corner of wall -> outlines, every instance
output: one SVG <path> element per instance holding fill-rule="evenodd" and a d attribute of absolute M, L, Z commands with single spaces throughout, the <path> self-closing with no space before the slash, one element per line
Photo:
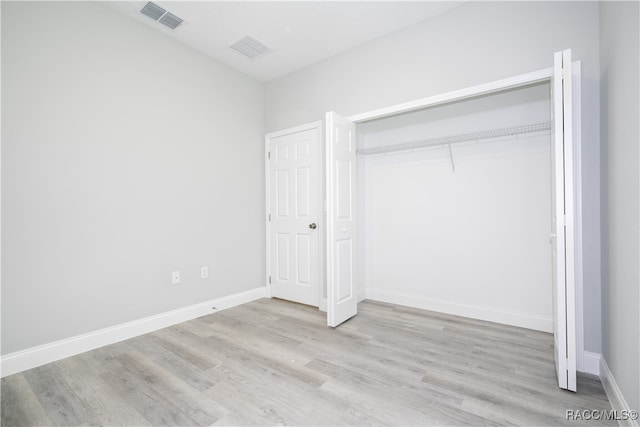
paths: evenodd
<path fill-rule="evenodd" d="M 639 427 L 638 418 L 638 409 L 630 406 L 625 399 L 613 375 L 608 366 L 604 357 L 600 357 L 600 378 L 604 389 L 613 409 L 616 413 L 616 416 L 619 417 L 618 421 L 620 426 Z"/>

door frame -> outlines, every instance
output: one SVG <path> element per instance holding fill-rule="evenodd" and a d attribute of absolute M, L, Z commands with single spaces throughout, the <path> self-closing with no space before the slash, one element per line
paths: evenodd
<path fill-rule="evenodd" d="M 265 164 L 265 227 L 266 231 L 265 238 L 266 259 L 265 278 L 265 297 L 272 298 L 271 278 L 272 274 L 271 267 L 271 225 L 270 221 L 271 207 L 271 182 L 270 178 L 271 174 L 271 164 L 270 159 L 271 145 L 271 141 L 276 138 L 288 135 L 311 130 L 316 130 L 316 134 L 318 139 L 316 144 L 317 156 L 316 166 L 318 171 L 318 187 L 317 191 L 318 197 L 318 219 L 317 223 L 320 230 L 319 236 L 323 236 L 325 226 L 324 169 L 323 157 L 324 140 L 323 121 L 313 122 L 278 131 L 272 132 L 265 134 L 265 150 L 264 154 Z M 319 264 L 317 278 L 319 298 L 319 305 L 321 305 L 325 274 L 324 269 L 325 257 L 324 253 L 325 249 L 323 238 L 319 237 L 318 242 Z"/>
<path fill-rule="evenodd" d="M 575 315 L 576 341 L 576 367 L 578 371 L 593 373 L 593 368 L 584 357 L 583 277 L 583 240 L 582 217 L 582 185 L 581 120 L 581 61 L 573 61 L 571 67 L 573 83 L 572 102 L 577 107 L 573 109 L 573 158 L 574 162 L 573 185 L 574 207 L 574 237 L 575 299 L 576 311 Z M 552 83 L 554 71 L 553 67 L 543 69 L 440 94 L 349 116 L 346 118 L 357 124 L 373 120 L 448 103 L 504 91 L 543 82 Z"/>

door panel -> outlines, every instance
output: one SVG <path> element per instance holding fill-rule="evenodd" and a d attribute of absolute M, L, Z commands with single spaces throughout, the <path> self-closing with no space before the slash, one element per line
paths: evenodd
<path fill-rule="evenodd" d="M 327 194 L 327 325 L 334 327 L 357 314 L 357 296 L 355 290 L 355 262 L 354 258 L 355 224 L 354 206 L 355 198 L 355 175 L 356 169 L 355 124 L 331 111 L 326 115 L 327 163 L 326 161 Z"/>
<path fill-rule="evenodd" d="M 310 269 L 311 257 L 311 237 L 298 234 L 296 244 L 297 255 L 296 278 L 298 283 L 302 285 L 310 285 L 311 283 Z"/>
<path fill-rule="evenodd" d="M 353 189 L 353 185 L 351 181 L 352 177 L 352 169 L 353 165 L 351 161 L 339 159 L 336 162 L 336 181 L 337 185 L 336 189 L 337 193 L 336 202 L 337 202 L 336 213 L 338 219 L 345 221 L 349 221 L 352 219 Z"/>
<path fill-rule="evenodd" d="M 554 71 L 552 84 L 553 130 L 552 167 L 552 230 L 551 234 L 552 252 L 552 283 L 554 330 L 554 356 L 559 386 L 560 388 L 576 391 L 576 356 L 575 305 L 574 214 L 573 148 L 572 123 L 571 50 L 566 50 L 554 54 Z"/>
<path fill-rule="evenodd" d="M 296 200 L 297 198 L 296 213 L 298 218 L 307 218 L 311 215 L 310 196 L 311 189 L 310 186 L 311 171 L 309 167 L 296 168 Z"/>
<path fill-rule="evenodd" d="M 341 303 L 352 297 L 353 285 L 352 281 L 353 277 L 352 270 L 353 263 L 352 244 L 351 240 L 342 240 L 337 242 L 336 246 L 337 248 L 337 254 L 336 259 L 338 264 L 337 269 L 337 302 Z"/>
<path fill-rule="evenodd" d="M 275 256 L 276 266 L 276 279 L 279 281 L 289 281 L 290 275 L 290 260 L 289 251 L 290 234 L 278 233 L 276 237 L 276 252 Z"/>
<path fill-rule="evenodd" d="M 271 208 L 269 227 L 270 252 L 271 292 L 272 296 L 314 306 L 318 306 L 319 258 L 319 243 L 318 230 L 309 226 L 313 223 L 317 223 L 319 218 L 318 194 L 319 188 L 319 166 L 318 162 L 319 136 L 317 127 L 305 130 L 293 132 L 270 138 L 270 149 L 273 154 L 269 162 L 270 176 L 270 187 L 269 204 Z"/>
<path fill-rule="evenodd" d="M 276 193 L 277 191 L 276 200 L 276 210 L 275 215 L 277 219 L 283 219 L 289 216 L 289 198 L 290 200 L 289 189 L 290 185 L 289 182 L 289 170 L 278 170 L 276 174 Z"/>

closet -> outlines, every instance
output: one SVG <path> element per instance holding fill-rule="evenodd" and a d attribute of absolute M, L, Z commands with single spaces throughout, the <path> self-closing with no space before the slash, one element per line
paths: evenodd
<path fill-rule="evenodd" d="M 327 311 L 327 324 L 334 328 L 357 313 L 357 301 L 367 298 L 520 326 L 554 333 L 559 387 L 576 391 L 575 225 L 576 186 L 573 144 L 573 103 L 570 50 L 554 54 L 554 67 L 345 118 L 334 112 L 327 113 L 325 120 L 266 135 L 267 295 L 317 306 Z"/>
<path fill-rule="evenodd" d="M 359 210 L 358 269 L 359 287 L 370 298 L 545 331 L 552 333 L 551 267 L 551 181 L 549 82 L 538 84 L 358 124 L 358 178 Z"/>

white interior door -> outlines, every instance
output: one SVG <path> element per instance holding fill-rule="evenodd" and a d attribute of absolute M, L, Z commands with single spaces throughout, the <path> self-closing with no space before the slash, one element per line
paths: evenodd
<path fill-rule="evenodd" d="M 334 327 L 357 314 L 357 297 L 355 275 L 355 236 L 356 226 L 355 222 L 356 154 L 356 137 L 355 124 L 333 112 L 328 112 L 326 116 L 326 160 L 327 228 L 327 325 Z"/>
<path fill-rule="evenodd" d="M 554 54 L 554 70 L 552 82 L 553 130 L 552 166 L 552 231 L 551 235 L 553 272 L 552 282 L 554 329 L 554 352 L 557 375 L 560 388 L 576 391 L 576 343 L 575 320 L 575 298 L 574 191 L 573 140 L 572 125 L 571 50 L 566 50 Z"/>
<path fill-rule="evenodd" d="M 286 131 L 268 135 L 269 153 L 268 167 L 269 175 L 268 223 L 269 255 L 269 278 L 271 286 L 271 296 L 314 306 L 318 306 L 319 262 L 319 205 L 318 201 L 319 187 L 319 127 L 308 128 Z"/>

